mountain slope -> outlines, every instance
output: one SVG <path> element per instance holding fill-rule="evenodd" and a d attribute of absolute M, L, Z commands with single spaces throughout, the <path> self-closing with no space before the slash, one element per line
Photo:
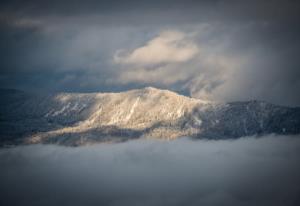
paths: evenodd
<path fill-rule="evenodd" d="M 75 146 L 80 145 L 92 144 L 96 142 L 114 142 L 137 138 L 150 138 L 171 139 L 183 136 L 190 136 L 198 138 L 220 139 L 229 138 L 236 138 L 249 135 L 272 133 L 285 134 L 295 134 L 300 133 L 300 109 L 277 106 L 263 102 L 256 101 L 244 102 L 236 102 L 224 104 L 209 102 L 183 96 L 167 90 L 163 90 L 147 87 L 147 88 L 118 93 L 61 93 L 53 95 L 43 96 L 32 95 L 14 90 L 0 90 L 1 99 L 0 120 L 0 140 L 2 144 L 35 143 L 51 143 Z"/>

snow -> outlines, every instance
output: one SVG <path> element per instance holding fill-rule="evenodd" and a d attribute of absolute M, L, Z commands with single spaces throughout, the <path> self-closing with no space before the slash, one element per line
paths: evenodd
<path fill-rule="evenodd" d="M 140 97 L 138 97 L 132 106 L 129 113 L 125 118 L 125 122 L 128 122 L 132 116 L 136 107 L 137 106 L 139 101 L 140 101 Z"/>
<path fill-rule="evenodd" d="M 0 108 L 2 111 L 1 115 L 9 117 L 6 122 L 2 123 L 4 128 L 7 124 L 16 129 L 10 133 L 19 135 L 24 133 L 30 138 L 32 135 L 32 142 L 42 142 L 55 137 L 62 136 L 63 138 L 56 141 L 61 141 L 75 136 L 82 140 L 82 136 L 86 139 L 98 139 L 103 137 L 97 135 L 97 130 L 102 134 L 107 134 L 106 140 L 112 140 L 110 134 L 117 134 L 131 136 L 136 135 L 131 131 L 142 131 L 141 136 L 160 138 L 176 138 L 182 136 L 201 136 L 203 132 L 207 132 L 206 137 L 210 135 L 215 135 L 220 138 L 225 135 L 229 136 L 238 137 L 248 135 L 254 135 L 264 131 L 273 132 L 277 132 L 276 128 L 282 128 L 281 132 L 285 134 L 299 132 L 299 115 L 295 115 L 295 112 L 299 112 L 298 108 L 287 108 L 264 103 L 261 109 L 262 103 L 253 101 L 249 106 L 249 102 L 229 103 L 217 103 L 213 102 L 204 104 L 202 100 L 182 96 L 170 91 L 155 89 L 141 89 L 118 93 L 101 93 L 79 94 L 64 93 L 40 98 L 33 98 L 25 101 L 18 99 L 19 102 L 15 103 L 8 101 L 10 105 Z M 106 129 L 104 133 L 101 133 L 102 129 Z M 14 105 L 22 105 L 15 108 Z"/>

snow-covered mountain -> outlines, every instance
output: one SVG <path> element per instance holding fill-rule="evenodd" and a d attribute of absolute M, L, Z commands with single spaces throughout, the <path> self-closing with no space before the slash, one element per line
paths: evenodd
<path fill-rule="evenodd" d="M 300 108 L 290 108 L 257 101 L 223 103 L 209 102 L 180 95 L 174 92 L 147 87 L 147 88 L 118 93 L 61 93 L 47 96 L 30 94 L 15 90 L 1 90 L 0 111 L 0 144 L 41 143 L 52 143 L 73 146 L 91 144 L 98 142 L 116 142 L 136 138 L 149 138 L 172 139 L 184 136 L 199 138 L 219 139 L 234 138 L 251 135 L 259 135 L 268 133 L 289 134 L 295 134 L 300 133 Z"/>

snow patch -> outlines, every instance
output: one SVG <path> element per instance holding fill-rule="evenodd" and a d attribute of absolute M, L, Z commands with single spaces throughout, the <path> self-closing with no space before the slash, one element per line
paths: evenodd
<path fill-rule="evenodd" d="M 138 97 L 132 106 L 128 115 L 126 116 L 124 121 L 127 122 L 129 121 L 132 116 L 134 112 L 136 107 L 138 104 L 140 100 L 140 97 Z"/>

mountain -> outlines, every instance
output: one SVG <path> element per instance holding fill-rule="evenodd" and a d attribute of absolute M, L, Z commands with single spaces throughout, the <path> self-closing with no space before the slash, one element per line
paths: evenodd
<path fill-rule="evenodd" d="M 300 134 L 300 107 L 292 108 L 274 105 L 266 102 L 256 101 L 221 103 L 205 101 L 180 95 L 170 91 L 147 87 L 147 88 L 118 93 L 61 93 L 50 95 L 35 95 L 16 90 L 0 90 L 0 145 L 17 144 L 50 143 L 72 146 L 92 144 L 99 142 L 118 142 L 136 138 L 148 138 L 171 139 L 186 136 L 197 138 L 218 139 L 237 138 L 252 135 L 260 135 L 272 133 L 281 134 Z"/>

